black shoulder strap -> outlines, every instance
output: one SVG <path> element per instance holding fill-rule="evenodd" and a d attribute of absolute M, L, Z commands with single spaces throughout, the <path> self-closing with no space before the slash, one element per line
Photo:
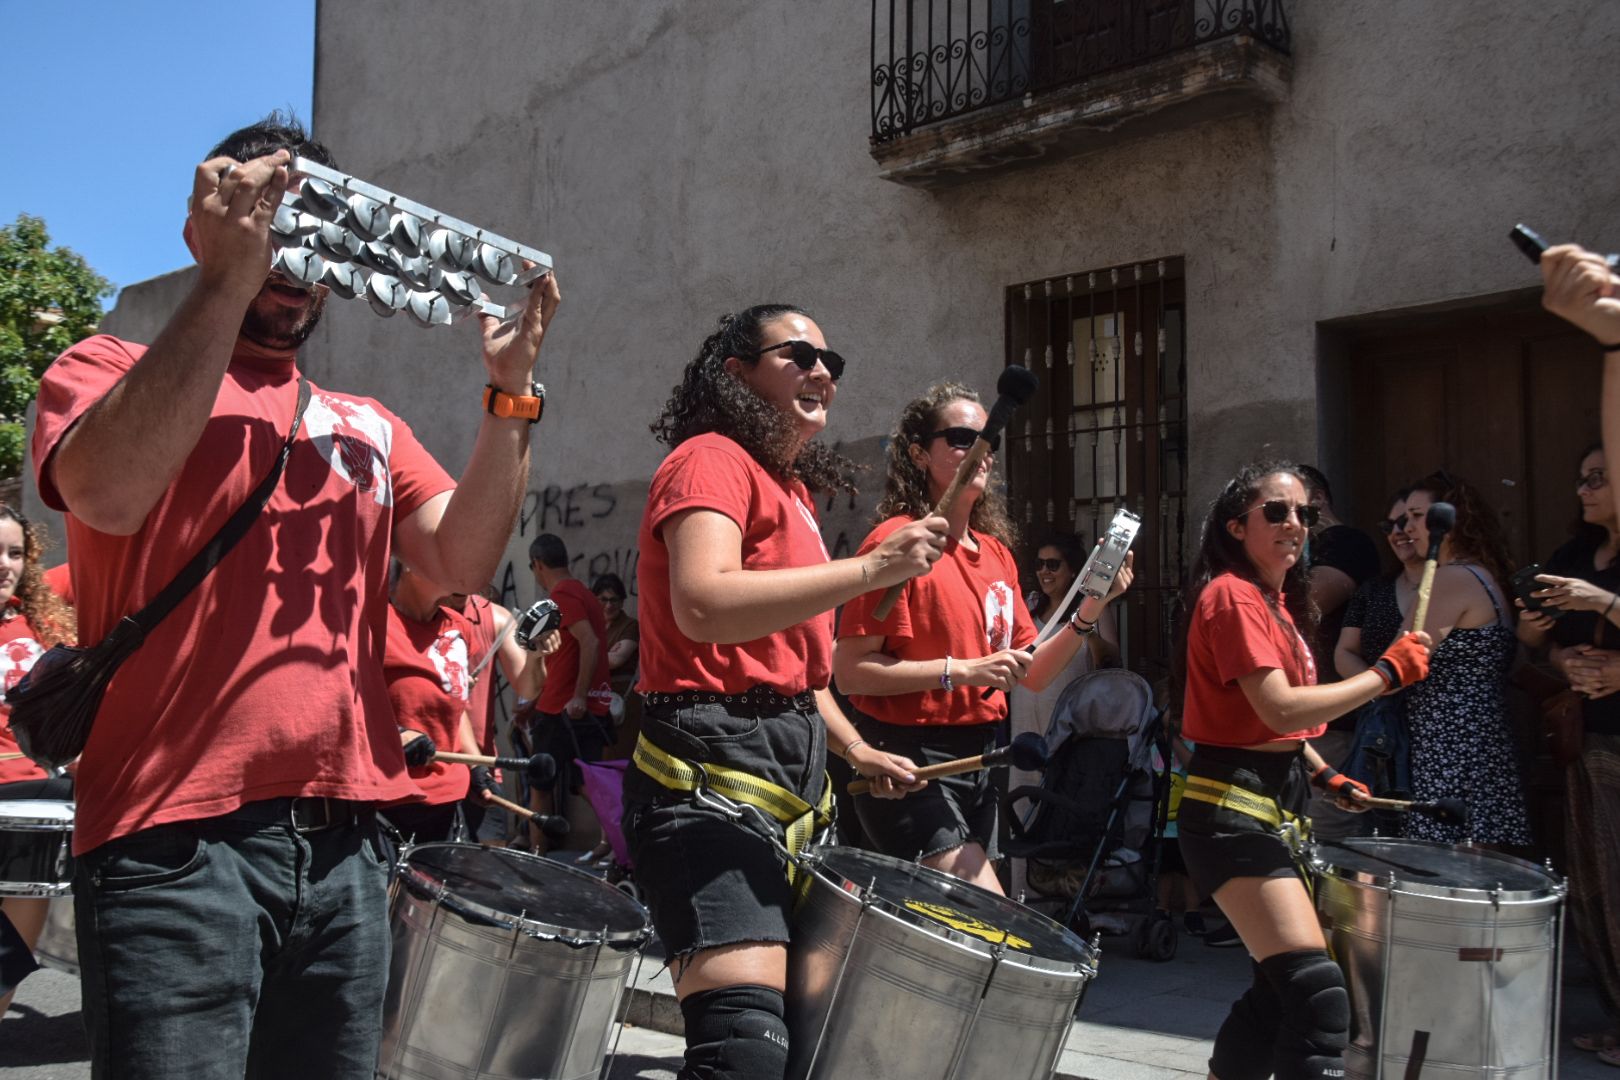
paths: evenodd
<path fill-rule="evenodd" d="M 275 462 L 258 486 L 212 538 L 191 559 L 168 585 L 145 607 L 120 623 L 134 623 L 142 638 L 160 623 L 189 593 L 193 591 L 246 533 L 267 504 L 283 473 L 310 397 L 310 385 L 307 379 L 300 378 L 296 408 L 288 435 Z"/>

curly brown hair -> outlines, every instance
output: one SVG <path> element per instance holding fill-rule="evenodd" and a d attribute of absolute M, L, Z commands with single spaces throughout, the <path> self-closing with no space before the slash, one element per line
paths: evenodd
<path fill-rule="evenodd" d="M 1413 483 L 1409 491 L 1424 491 L 1436 502 L 1442 501 L 1452 504 L 1456 510 L 1456 523 L 1448 535 L 1451 555 L 1454 560 L 1473 562 L 1485 567 L 1506 595 L 1514 566 L 1498 514 L 1479 489 L 1465 480 L 1441 469 L 1434 472 Z"/>
<path fill-rule="evenodd" d="M 75 643 L 77 639 L 76 618 L 72 608 L 45 583 L 38 561 L 49 544 L 42 528 L 32 524 L 16 509 L 5 503 L 0 503 L 0 521 L 14 521 L 20 526 L 24 540 L 24 566 L 14 593 L 19 609 L 42 644 L 49 646 L 64 642 Z"/>
<path fill-rule="evenodd" d="M 650 429 L 659 441 L 673 448 L 699 434 L 716 433 L 736 441 L 765 469 L 781 479 L 798 479 L 813 491 L 855 491 L 860 467 L 816 440 L 801 442 L 797 420 L 758 395 L 748 384 L 725 369 L 726 358 L 735 357 L 747 364 L 758 364 L 764 325 L 790 314 L 809 315 L 804 309 L 792 305 L 764 304 L 720 317 L 718 329 L 707 337 Z"/>
<path fill-rule="evenodd" d="M 938 427 L 941 411 L 955 401 L 981 402 L 979 394 L 970 387 L 953 381 L 931 386 L 925 395 L 906 404 L 890 437 L 887 452 L 887 471 L 884 494 L 876 509 L 876 521 L 882 521 L 900 514 L 921 519 L 932 512 L 933 501 L 929 496 L 927 475 L 912 459 L 909 452 L 912 445 L 921 443 L 926 435 Z M 1011 550 L 1017 546 L 1017 530 L 1008 512 L 1003 494 L 993 485 L 987 485 L 985 492 L 975 503 L 969 519 L 969 529 L 994 537 Z"/>

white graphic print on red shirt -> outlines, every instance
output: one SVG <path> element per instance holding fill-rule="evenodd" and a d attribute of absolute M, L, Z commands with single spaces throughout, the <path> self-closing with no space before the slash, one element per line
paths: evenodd
<path fill-rule="evenodd" d="M 307 409 L 304 424 L 312 441 L 330 463 L 334 470 L 361 491 L 371 493 L 379 505 L 387 506 L 393 502 L 390 474 L 388 465 L 392 443 L 392 429 L 389 423 L 370 406 L 321 391 L 315 391 Z"/>
<path fill-rule="evenodd" d="M 0 690 L 9 691 L 25 676 L 45 650 L 38 642 L 31 638 L 19 637 L 0 644 L 0 686 Z"/>
<path fill-rule="evenodd" d="M 994 581 L 987 587 L 984 604 L 987 640 L 991 649 L 998 651 L 1007 649 L 1011 647 L 1015 614 L 1013 589 L 1002 581 Z"/>
<path fill-rule="evenodd" d="M 469 668 L 467 643 L 458 629 L 449 629 L 440 634 L 428 651 L 428 656 L 439 675 L 442 687 L 446 694 L 465 702 L 470 700 Z"/>

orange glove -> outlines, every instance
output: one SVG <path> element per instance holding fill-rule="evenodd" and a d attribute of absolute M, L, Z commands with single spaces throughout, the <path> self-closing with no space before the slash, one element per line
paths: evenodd
<path fill-rule="evenodd" d="M 1389 690 L 1401 689 L 1424 679 L 1429 673 L 1430 649 L 1416 633 L 1409 632 L 1396 639 L 1371 668 L 1384 679 Z"/>

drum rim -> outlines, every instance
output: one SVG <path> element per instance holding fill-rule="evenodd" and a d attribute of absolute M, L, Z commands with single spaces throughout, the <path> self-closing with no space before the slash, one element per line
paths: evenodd
<path fill-rule="evenodd" d="M 580 945 L 640 946 L 650 938 L 652 931 L 650 915 L 646 908 L 621 890 L 582 870 L 545 857 L 503 848 L 488 848 L 483 845 L 452 842 L 436 842 L 405 847 L 398 856 L 399 877 L 403 883 L 407 879 L 441 905 L 479 920 L 522 932 L 531 937 L 557 940 Z M 499 910 L 460 897 L 440 879 L 428 875 L 409 863 L 411 855 L 425 850 L 442 848 L 478 849 L 519 862 L 530 861 L 609 890 L 636 910 L 642 918 L 642 926 L 637 930 L 613 931 L 561 926 Z"/>
<path fill-rule="evenodd" d="M 0 800 L 0 831 L 72 832 L 77 805 L 72 801 L 40 799 L 23 800 Z M 66 818 L 7 814 L 7 810 L 22 806 L 48 806 L 61 808 L 66 811 Z"/>
<path fill-rule="evenodd" d="M 1310 860 L 1312 868 L 1319 875 L 1387 890 L 1394 874 L 1395 891 L 1409 894 L 1470 901 L 1514 903 L 1541 902 L 1562 897 L 1566 888 L 1564 880 L 1546 866 L 1495 851 L 1472 841 L 1449 845 L 1412 838 L 1382 837 L 1349 837 L 1336 841 L 1324 841 L 1314 845 Z M 1325 848 L 1340 847 L 1355 850 L 1353 842 L 1359 840 L 1436 848 L 1495 859 L 1535 873 L 1547 881 L 1545 887 L 1537 889 L 1504 889 L 1499 891 L 1490 888 L 1421 882 L 1401 877 L 1395 867 L 1382 877 L 1370 871 L 1338 866 L 1325 856 Z"/>
<path fill-rule="evenodd" d="M 0 898 L 43 898 L 47 899 L 71 896 L 73 887 L 71 881 L 58 883 L 14 882 L 0 880 Z"/>
<path fill-rule="evenodd" d="M 854 851 L 863 856 L 886 860 L 926 877 L 931 877 L 953 890 L 976 889 L 972 884 L 935 869 L 863 849 L 832 846 L 809 852 L 803 857 L 813 880 L 827 885 L 836 898 L 861 906 L 869 906 L 880 914 L 988 958 L 995 954 L 999 944 L 977 936 L 956 930 L 943 923 L 904 908 L 859 882 L 827 867 L 824 859 L 833 852 Z M 1002 948 L 1001 962 L 1016 960 L 1018 966 L 1036 970 L 1095 978 L 1097 971 L 1097 951 L 1083 938 L 1067 927 L 1003 895 L 1008 903 L 1017 904 L 1025 914 L 1046 920 L 1077 947 L 1083 959 L 1079 961 L 1054 959 L 1026 950 Z"/>

